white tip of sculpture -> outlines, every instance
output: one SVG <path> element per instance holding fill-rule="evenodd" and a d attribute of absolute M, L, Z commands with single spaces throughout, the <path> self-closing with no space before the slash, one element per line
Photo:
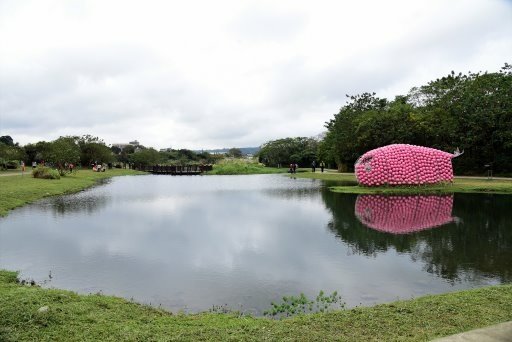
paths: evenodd
<path fill-rule="evenodd" d="M 457 157 L 463 154 L 464 154 L 464 149 L 461 153 L 460 151 L 458 147 L 457 147 L 453 154 L 453 158 Z"/>

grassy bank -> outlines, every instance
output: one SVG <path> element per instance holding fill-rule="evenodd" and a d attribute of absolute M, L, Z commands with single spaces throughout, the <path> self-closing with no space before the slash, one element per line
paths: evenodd
<path fill-rule="evenodd" d="M 0 271 L 0 341 L 66 340 L 95 341 L 191 340 L 302 340 L 306 341 L 323 340 L 367 341 L 374 340 L 397 340 L 422 341 L 465 331 L 506 321 L 512 320 L 512 285 L 488 287 L 474 290 L 425 297 L 367 308 L 359 308 L 328 313 L 304 315 L 282 320 L 207 313 L 186 315 L 182 314 L 173 314 L 113 297 L 98 295 L 85 296 L 66 291 L 18 284 L 15 272 Z"/>
<path fill-rule="evenodd" d="M 94 172 L 90 170 L 80 170 L 75 174 L 66 176 L 58 180 L 38 179 L 33 178 L 30 171 L 25 173 L 23 176 L 17 174 L 10 176 L 4 176 L 0 177 L 0 216 L 5 216 L 12 209 L 48 196 L 58 195 L 80 191 L 81 190 L 94 185 L 99 180 L 115 176 L 142 174 L 146 174 L 138 171 L 119 169 L 112 169 L 105 172 Z"/>
<path fill-rule="evenodd" d="M 259 174 L 265 174 L 284 173 L 288 172 L 286 168 L 276 168 L 266 167 L 256 161 L 243 159 L 225 159 L 214 165 L 212 171 L 207 172 L 207 174 L 214 175 L 236 175 Z"/>
<path fill-rule="evenodd" d="M 365 194 L 431 194 L 454 193 L 483 193 L 512 194 L 512 179 L 496 179 L 488 180 L 484 178 L 462 177 L 455 177 L 453 184 L 418 186 L 390 186 L 370 187 L 358 186 L 354 174 L 328 172 L 330 173 L 310 172 L 296 174 L 297 177 L 320 179 L 328 181 L 339 182 L 343 184 L 331 186 L 331 191 L 342 193 Z"/>

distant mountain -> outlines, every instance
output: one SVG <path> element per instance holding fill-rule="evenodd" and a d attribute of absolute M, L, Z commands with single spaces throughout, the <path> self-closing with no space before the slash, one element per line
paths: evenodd
<path fill-rule="evenodd" d="M 260 147 L 238 147 L 244 155 L 249 154 L 255 155 L 260 149 Z M 219 153 L 225 153 L 229 151 L 231 149 L 229 148 L 223 148 L 221 149 L 209 149 L 199 150 L 195 150 L 195 152 L 200 152 Z"/>

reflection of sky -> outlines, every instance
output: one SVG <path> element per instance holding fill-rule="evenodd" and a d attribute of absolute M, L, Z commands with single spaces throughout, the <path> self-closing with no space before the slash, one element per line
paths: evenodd
<path fill-rule="evenodd" d="M 298 295 L 301 291 L 312 298 L 321 290 L 328 292 L 338 290 L 349 305 L 369 304 L 429 293 L 435 293 L 476 285 L 463 283 L 454 286 L 422 270 L 422 265 L 411 261 L 409 256 L 389 250 L 373 258 L 352 253 L 350 247 L 334 237 L 326 227 L 331 218 L 321 198 L 320 181 L 293 179 L 277 175 L 256 175 L 252 176 L 215 176 L 199 177 L 146 176 L 116 178 L 110 184 L 73 195 L 45 200 L 14 211 L 0 222 L 0 267 L 22 271 L 22 276 L 40 281 L 46 278 L 51 270 L 54 277 L 51 286 L 85 292 L 101 291 L 177 310 L 187 308 L 193 311 L 206 310 L 213 304 L 228 304 L 234 308 L 262 311 L 284 295 Z"/>

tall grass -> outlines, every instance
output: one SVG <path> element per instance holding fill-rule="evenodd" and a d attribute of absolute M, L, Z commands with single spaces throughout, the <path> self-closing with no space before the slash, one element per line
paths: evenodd
<path fill-rule="evenodd" d="M 266 167 L 254 160 L 244 159 L 224 159 L 218 163 L 213 166 L 213 170 L 208 172 L 207 174 L 216 175 L 236 175 L 259 174 L 287 173 L 287 168 L 276 168 Z"/>

